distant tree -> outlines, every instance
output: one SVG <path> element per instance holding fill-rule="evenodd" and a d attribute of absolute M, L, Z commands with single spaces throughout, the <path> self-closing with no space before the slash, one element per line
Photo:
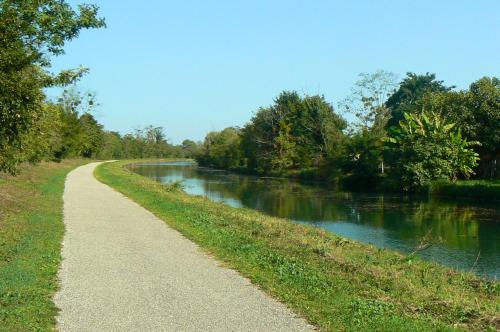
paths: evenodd
<path fill-rule="evenodd" d="M 94 158 L 101 150 L 103 146 L 104 142 L 104 137 L 103 126 L 96 121 L 92 114 L 88 113 L 84 113 L 79 117 L 80 135 L 78 138 L 77 145 L 78 155 L 85 158 Z"/>
<path fill-rule="evenodd" d="M 103 127 L 95 119 L 91 113 L 95 112 L 98 104 L 93 93 L 83 93 L 73 88 L 64 91 L 55 106 L 59 112 L 60 123 L 59 130 L 60 143 L 58 147 L 53 149 L 54 158 L 59 160 L 64 158 L 73 157 L 79 157 L 90 158 L 95 157 L 102 147 L 103 141 Z"/>
<path fill-rule="evenodd" d="M 452 91 L 433 93 L 427 94 L 423 101 L 424 106 L 438 113 L 454 122 L 467 139 L 480 142 L 482 144 L 475 147 L 480 156 L 478 175 L 484 178 L 491 178 L 500 177 L 500 80 L 495 77 L 492 78 L 484 77 L 471 84 L 469 90 L 459 91 Z"/>
<path fill-rule="evenodd" d="M 150 125 L 144 128 L 142 132 L 143 137 L 139 138 L 144 141 L 145 150 L 144 153 L 144 157 L 151 158 L 160 158 L 168 156 L 170 147 L 166 139 L 165 131 L 163 127 L 157 127 Z"/>
<path fill-rule="evenodd" d="M 481 158 L 481 163 L 480 172 L 485 177 L 500 178 L 500 80 L 495 77 L 490 78 L 485 77 L 471 84 L 467 97 L 467 103 L 472 114 L 470 121 L 466 119 L 461 121 L 459 125 L 470 140 L 479 141 L 481 144 L 477 150 Z M 472 123 L 474 123 L 474 127 L 468 128 L 464 125 Z M 457 115 L 457 122 L 459 118 Z"/>
<path fill-rule="evenodd" d="M 428 73 L 420 75 L 414 73 L 408 72 L 406 77 L 400 82 L 397 90 L 391 95 L 389 97 L 385 103 L 385 105 L 389 111 L 390 115 L 387 125 L 389 127 L 398 127 L 400 121 L 404 119 L 404 113 L 409 113 L 420 112 L 422 108 L 420 103 L 423 97 L 428 93 L 445 92 L 449 91 L 454 87 L 446 87 L 443 82 L 436 79 L 436 75 Z"/>
<path fill-rule="evenodd" d="M 245 163 L 249 170 L 261 173 L 282 173 L 288 170 L 303 170 L 309 168 L 320 168 L 331 162 L 341 149 L 342 141 L 344 137 L 343 130 L 346 126 L 345 120 L 335 112 L 332 106 L 321 96 L 305 96 L 301 97 L 298 93 L 285 91 L 276 98 L 273 105 L 267 108 L 261 108 L 247 125 L 242 129 L 242 147 Z"/>
<path fill-rule="evenodd" d="M 129 159 L 140 158 L 144 158 L 144 143 L 142 140 L 141 136 L 137 136 L 137 131 L 134 133 L 128 133 L 123 136 L 124 153 L 124 157 Z"/>
<path fill-rule="evenodd" d="M 467 178 L 471 175 L 479 159 L 477 153 L 471 148 L 478 142 L 470 142 L 463 138 L 459 130 L 455 129 L 455 124 L 447 122 L 437 113 L 423 111 L 419 114 L 404 113 L 405 120 L 401 121 L 399 129 L 393 132 L 392 136 L 387 139 L 397 158 L 394 169 L 395 175 L 399 177 L 403 189 L 408 191 L 417 190 L 431 183 L 431 181 L 440 179 L 455 180 L 460 176 Z"/>
<path fill-rule="evenodd" d="M 184 157 L 189 158 L 195 158 L 201 151 L 201 144 L 199 144 L 191 140 L 187 139 L 181 143 L 181 145 L 182 153 Z"/>
<path fill-rule="evenodd" d="M 181 148 L 170 144 L 166 137 L 165 131 L 163 127 L 157 127 L 150 125 L 143 128 L 136 128 L 133 133 L 128 133 L 124 135 L 122 139 L 123 157 L 128 158 L 140 159 L 143 158 L 156 158 L 179 157 L 183 156 Z"/>
<path fill-rule="evenodd" d="M 273 152 L 274 141 L 278 133 L 275 128 L 278 123 L 277 120 L 278 115 L 269 108 L 260 108 L 248 124 L 243 127 L 242 132 L 242 140 L 241 145 L 244 158 L 244 163 L 247 169 L 254 172 L 263 173 L 269 172 L 272 168 L 271 163 Z"/>
<path fill-rule="evenodd" d="M 381 136 L 368 129 L 361 129 L 350 136 L 346 143 L 345 149 L 342 158 L 342 167 L 344 182 L 350 189 L 362 189 L 364 190 L 376 188 L 380 179 L 380 173 L 381 159 L 383 148 L 383 142 Z"/>
<path fill-rule="evenodd" d="M 278 125 L 278 133 L 273 142 L 273 153 L 271 159 L 270 158 L 271 167 L 274 172 L 281 173 L 286 170 L 291 168 L 294 164 L 294 160 L 300 157 L 298 150 L 296 139 L 292 136 L 291 131 L 291 125 L 284 120 L 282 120 Z M 301 149 L 304 151 L 306 149 Z"/>
<path fill-rule="evenodd" d="M 201 165 L 210 166 L 223 169 L 230 169 L 239 168 L 241 161 L 240 136 L 239 129 L 230 127 L 218 132 L 212 132 L 208 133 L 203 144 L 201 153 L 197 156 L 197 160 Z"/>
<path fill-rule="evenodd" d="M 397 76 L 393 73 L 381 70 L 371 74 L 365 73 L 359 74 L 360 78 L 354 85 L 351 90 L 351 95 L 342 102 L 341 106 L 345 112 L 355 116 L 354 128 L 351 128 L 351 138 L 343 164 L 347 169 L 353 181 L 366 184 L 372 186 L 378 178 L 378 174 L 385 172 L 385 160 L 383 139 L 386 137 L 386 132 L 385 127 L 390 118 L 389 110 L 386 106 L 387 99 L 395 90 Z"/>
<path fill-rule="evenodd" d="M 327 102 L 323 96 L 305 96 L 299 100 L 299 104 L 287 114 L 287 118 L 290 128 L 290 133 L 295 144 L 295 152 L 294 163 L 298 168 L 321 167 L 325 162 L 336 158 L 342 148 L 344 137 L 343 130 L 347 127 L 347 123 L 341 116 L 336 113 L 331 104 Z"/>
<path fill-rule="evenodd" d="M 120 159 L 125 157 L 124 147 L 124 143 L 121 136 L 118 132 L 110 131 L 105 131 L 103 134 L 103 140 L 102 149 L 98 152 L 97 157 L 99 159 L 106 159 L 104 160 L 113 159 Z"/>
<path fill-rule="evenodd" d="M 379 70 L 374 73 L 363 73 L 359 74 L 359 79 L 351 89 L 351 95 L 344 100 L 340 105 L 344 112 L 355 116 L 356 120 L 355 125 L 364 129 L 370 129 L 374 126 L 384 126 L 389 117 L 386 105 L 386 100 L 393 92 L 397 85 L 396 82 L 397 76 L 393 73 L 383 70 Z"/>
<path fill-rule="evenodd" d="M 0 171 L 15 172 L 17 164 L 23 161 L 23 156 L 28 155 L 23 150 L 31 148 L 26 140 L 29 132 L 43 114 L 44 88 L 59 85 L 65 85 L 75 81 L 85 73 L 87 69 L 66 70 L 56 74 L 52 74 L 46 69 L 50 67 L 50 57 L 63 54 L 65 43 L 77 37 L 81 29 L 104 27 L 104 20 L 97 17 L 98 7 L 93 5 L 80 5 L 76 12 L 69 4 L 62 0 L 45 0 L 37 1 L 15 0 L 0 0 Z"/>

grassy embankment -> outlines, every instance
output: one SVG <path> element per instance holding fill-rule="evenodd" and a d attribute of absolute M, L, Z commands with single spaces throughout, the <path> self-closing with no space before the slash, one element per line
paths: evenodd
<path fill-rule="evenodd" d="M 190 239 L 199 244 L 201 248 L 249 278 L 267 292 L 285 303 L 295 311 L 323 330 L 409 331 L 450 330 L 454 328 L 472 330 L 495 330 L 500 328 L 500 283 L 484 280 L 471 274 L 462 273 L 411 257 L 351 241 L 313 227 L 294 224 L 282 219 L 274 218 L 249 209 L 236 209 L 198 197 L 189 196 L 172 186 L 165 186 L 131 172 L 124 167 L 128 161 L 100 165 L 96 171 L 97 178 L 133 199 Z"/>
<path fill-rule="evenodd" d="M 57 273 L 61 258 L 60 250 L 64 229 L 62 215 L 62 196 L 65 178 L 68 172 L 85 161 L 64 161 L 60 163 L 43 163 L 38 166 L 24 166 L 21 174 L 15 177 L 0 173 L 0 331 L 45 331 L 54 329 L 57 310 L 52 300 L 53 295 L 57 288 Z"/>
<path fill-rule="evenodd" d="M 440 181 L 433 183 L 430 189 L 431 195 L 436 196 L 453 197 L 489 201 L 500 201 L 500 180 L 464 180 L 462 181 L 458 181 L 454 183 L 450 182 Z"/>

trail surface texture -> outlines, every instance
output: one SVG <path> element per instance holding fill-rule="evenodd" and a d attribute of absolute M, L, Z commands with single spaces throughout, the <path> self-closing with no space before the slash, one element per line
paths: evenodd
<path fill-rule="evenodd" d="M 94 178 L 93 172 L 98 162 L 77 168 L 68 175 L 64 194 L 64 217 L 66 228 L 62 251 L 63 261 L 59 275 L 62 286 L 55 297 L 56 304 L 61 310 L 57 319 L 59 331 L 305 331 L 313 329 L 302 319 L 297 317 L 282 304 L 271 298 L 233 270 L 222 267 L 216 261 L 199 250 L 197 246 L 140 206 Z"/>

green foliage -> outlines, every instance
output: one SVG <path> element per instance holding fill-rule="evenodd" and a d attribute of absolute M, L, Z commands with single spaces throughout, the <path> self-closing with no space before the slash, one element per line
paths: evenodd
<path fill-rule="evenodd" d="M 332 106 L 321 96 L 300 96 L 295 92 L 283 92 L 276 99 L 273 105 L 267 108 L 261 108 L 243 129 L 228 128 L 219 133 L 209 133 L 206 137 L 202 152 L 197 159 L 201 165 L 213 165 L 220 168 L 241 169 L 251 172 L 266 174 L 281 174 L 313 168 L 319 169 L 325 166 L 339 155 L 342 147 L 344 136 L 342 131 L 346 126 L 345 120 L 335 113 Z"/>
<path fill-rule="evenodd" d="M 492 78 L 484 77 L 471 84 L 469 90 L 456 92 L 452 91 L 430 94 L 424 98 L 425 107 L 429 108 L 441 114 L 456 124 L 466 138 L 470 140 L 481 142 L 482 143 L 474 148 L 479 154 L 481 159 L 478 171 L 479 175 L 484 178 L 500 178 L 500 80 L 495 77 Z"/>
<path fill-rule="evenodd" d="M 62 95 L 54 106 L 60 113 L 60 125 L 57 132 L 57 128 L 52 129 L 60 135 L 60 142 L 59 146 L 53 148 L 54 151 L 53 158 L 57 160 L 72 157 L 77 157 L 90 158 L 95 157 L 102 147 L 104 137 L 103 126 L 97 122 L 92 114 L 97 106 L 94 95 L 90 93 L 83 94 L 74 89 L 64 91 Z"/>
<path fill-rule="evenodd" d="M 202 146 L 202 152 L 197 156 L 197 160 L 200 164 L 225 169 L 234 169 L 240 166 L 241 159 L 240 142 L 240 136 L 238 128 L 227 128 L 219 132 L 212 132 L 208 133 Z"/>
<path fill-rule="evenodd" d="M 474 199 L 476 201 L 480 200 L 483 201 L 496 201 L 500 202 L 500 180 L 493 181 L 491 180 L 468 180 L 466 181 L 458 181 L 454 182 L 446 181 L 437 181 L 432 183 L 430 189 L 433 196 L 442 196 Z"/>
<path fill-rule="evenodd" d="M 395 88 L 396 74 L 380 70 L 372 74 L 364 73 L 360 74 L 360 78 L 351 89 L 352 94 L 340 104 L 345 112 L 355 116 L 356 120 L 347 141 L 345 152 L 341 159 L 344 175 L 343 184 L 352 189 L 375 189 L 384 171 L 384 159 L 383 140 L 386 135 L 385 127 L 389 118 L 389 111 L 384 102 Z"/>
<path fill-rule="evenodd" d="M 401 180 L 403 190 L 414 190 L 427 186 L 434 180 L 442 179 L 455 180 L 460 176 L 469 177 L 473 172 L 473 168 L 477 165 L 478 155 L 470 148 L 478 142 L 470 142 L 463 138 L 459 130 L 453 130 L 456 124 L 445 122 L 439 114 L 422 111 L 421 115 L 404 113 L 405 121 L 400 121 L 400 127 L 387 141 L 392 144 L 391 149 L 398 156 L 395 166 L 395 172 Z"/>
<path fill-rule="evenodd" d="M 342 160 L 342 170 L 344 175 L 344 179 L 343 183 L 350 189 L 376 189 L 380 178 L 381 171 L 380 167 L 382 160 L 383 149 L 384 147 L 382 138 L 374 130 L 364 129 L 351 136 L 346 145 L 345 153 Z"/>
<path fill-rule="evenodd" d="M 98 152 L 102 149 L 103 139 L 103 128 L 94 118 L 90 113 L 84 113 L 79 117 L 79 122 L 81 129 L 81 135 L 79 138 L 79 155 L 85 158 L 91 158 L 95 157 Z"/>
<path fill-rule="evenodd" d="M 109 131 L 105 131 L 103 134 L 103 142 L 102 149 L 98 152 L 97 157 L 99 159 L 107 160 L 120 159 L 124 157 L 124 146 L 121 135 L 117 132 Z"/>
<path fill-rule="evenodd" d="M 389 97 L 385 103 L 385 106 L 390 110 L 390 118 L 387 124 L 388 127 L 397 127 L 400 121 L 404 120 L 404 113 L 418 113 L 422 110 L 420 103 L 422 99 L 426 94 L 433 93 L 444 93 L 450 91 L 452 87 L 447 87 L 443 85 L 443 81 L 436 80 L 436 75 L 428 73 L 421 75 L 408 72 L 406 78 L 401 81 L 397 90 Z"/>
<path fill-rule="evenodd" d="M 32 128 L 43 115 L 44 88 L 59 85 L 65 85 L 75 81 L 87 71 L 83 68 L 63 71 L 57 74 L 53 74 L 47 71 L 51 64 L 50 57 L 63 54 L 65 43 L 77 37 L 82 29 L 104 27 L 104 20 L 97 17 L 98 7 L 91 5 L 80 5 L 77 12 L 65 1 L 57 0 L 29 1 L 12 0 L 0 0 L 0 142 L 0 171 L 15 172 L 18 164 L 23 161 L 30 160 L 30 156 L 37 155 L 36 151 L 30 151 L 33 141 L 30 132 Z"/>
<path fill-rule="evenodd" d="M 273 105 L 259 109 L 252 119 L 241 129 L 225 129 L 233 134 L 218 132 L 207 135 L 202 151 L 197 153 L 196 159 L 203 165 L 254 173 L 320 179 L 339 180 L 350 188 L 365 189 L 385 188 L 390 189 L 420 190 L 435 179 L 454 179 L 476 175 L 482 178 L 500 177 L 500 81 L 496 78 L 483 78 L 475 82 L 465 91 L 453 91 L 431 74 L 420 75 L 408 73 L 395 90 L 395 74 L 383 71 L 378 71 L 372 74 L 363 73 L 352 89 L 352 94 L 341 105 L 342 109 L 356 118 L 349 130 L 345 121 L 322 96 L 301 96 L 295 92 L 283 92 L 275 100 Z M 387 148 L 387 142 L 399 139 L 398 148 L 394 145 Z M 432 113 L 422 114 L 422 109 L 428 109 Z M 453 121 L 454 126 L 442 125 Z M 422 126 L 417 131 L 413 126 Z"/>
<path fill-rule="evenodd" d="M 133 134 L 128 134 L 124 135 L 122 140 L 123 148 L 123 158 L 154 158 L 177 157 L 182 157 L 182 150 L 169 144 L 166 138 L 166 135 L 163 127 L 155 127 L 151 125 L 143 128 L 136 129 Z"/>
<path fill-rule="evenodd" d="M 344 100 L 341 105 L 345 112 L 354 115 L 357 120 L 356 125 L 362 129 L 367 129 L 384 122 L 387 118 L 387 113 L 384 103 L 387 98 L 395 87 L 396 75 L 390 72 L 379 70 L 374 73 L 361 73 L 358 80 L 351 89 L 351 95 Z"/>
<path fill-rule="evenodd" d="M 194 158 L 201 153 L 201 144 L 188 139 L 186 139 L 181 143 L 181 147 L 183 157 L 188 158 Z"/>
<path fill-rule="evenodd" d="M 291 135 L 291 126 L 283 120 L 278 124 L 278 136 L 274 140 L 274 152 L 270 160 L 271 169 L 275 172 L 282 174 L 286 170 L 291 168 L 294 163 L 294 159 L 298 157 L 296 152 L 297 146 Z"/>

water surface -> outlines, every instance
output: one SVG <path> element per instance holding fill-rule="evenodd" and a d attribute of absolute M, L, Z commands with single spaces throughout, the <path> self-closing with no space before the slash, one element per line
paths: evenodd
<path fill-rule="evenodd" d="M 418 245 L 424 236 L 437 243 L 418 254 L 422 257 L 452 267 L 497 279 L 500 275 L 500 206 L 496 204 L 481 204 L 463 201 L 439 199 L 435 198 L 426 199 L 390 194 L 365 194 L 337 191 L 318 184 L 303 184 L 292 180 L 239 175 L 200 167 L 190 162 L 141 164 L 133 166 L 133 171 L 163 183 L 182 182 L 184 190 L 189 194 L 205 196 L 212 200 L 222 202 L 234 207 L 245 207 L 255 209 L 270 215 L 291 219 L 296 222 L 310 224 L 349 238 L 380 247 L 394 249 L 404 253 L 412 252 Z"/>

